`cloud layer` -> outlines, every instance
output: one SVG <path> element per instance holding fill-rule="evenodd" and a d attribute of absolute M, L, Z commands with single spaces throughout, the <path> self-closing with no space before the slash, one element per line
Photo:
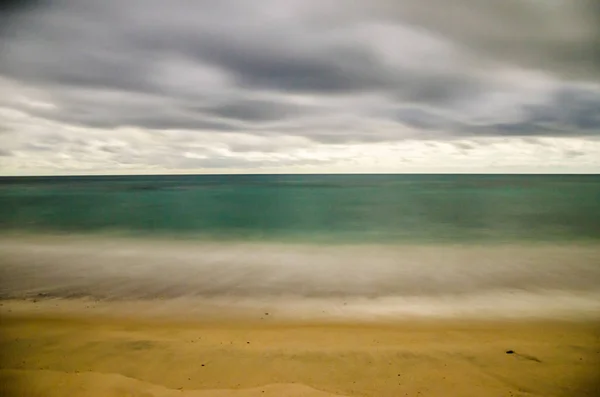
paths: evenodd
<path fill-rule="evenodd" d="M 91 162 L 86 153 L 63 152 L 83 168 L 117 170 L 133 165 L 137 169 L 252 169 L 258 167 L 332 166 L 352 158 L 342 150 L 333 159 L 321 153 L 354 146 L 393 145 L 404 142 L 446 142 L 504 138 L 517 144 L 524 137 L 556 138 L 594 142 L 600 131 L 600 10 L 596 1 L 538 0 L 405 0 L 398 2 L 379 0 L 358 5 L 340 0 L 268 0 L 259 4 L 240 0 L 210 1 L 109 0 L 9 1 L 0 16 L 0 107 L 5 117 L 0 120 L 1 164 L 26 170 L 17 158 L 48 161 L 47 153 L 65 149 L 64 142 L 80 141 L 108 155 Z M 110 136 L 123 145 L 92 146 L 95 136 Z M 135 142 L 134 135 L 123 131 L 138 131 L 145 143 Z M 306 151 L 307 156 L 288 156 L 292 152 Z M 204 149 L 189 150 L 201 141 Z M 44 142 L 50 132 L 56 141 Z M 132 152 L 123 148 L 139 146 Z"/>

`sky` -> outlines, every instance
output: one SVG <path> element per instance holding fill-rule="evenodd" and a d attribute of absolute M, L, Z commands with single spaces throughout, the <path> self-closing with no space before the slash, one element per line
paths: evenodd
<path fill-rule="evenodd" d="M 10 0 L 0 4 L 0 175 L 17 175 L 189 173 L 446 173 L 600 173 L 600 1 L 596 0 L 224 0 Z"/>

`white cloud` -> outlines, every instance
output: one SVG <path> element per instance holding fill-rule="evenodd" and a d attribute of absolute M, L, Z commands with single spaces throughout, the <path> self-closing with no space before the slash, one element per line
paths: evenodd
<path fill-rule="evenodd" d="M 592 138 L 567 137 L 557 138 L 542 137 L 534 138 L 506 137 L 468 138 L 449 140 L 405 140 L 389 142 L 321 143 L 296 136 L 258 136 L 247 133 L 221 133 L 178 131 L 149 131 L 137 128 L 97 129 L 77 127 L 35 118 L 14 110 L 0 108 L 0 116 L 11 129 L 0 134 L 0 145 L 4 150 L 0 159 L 0 168 L 5 175 L 49 174 L 164 173 L 237 173 L 349 172 L 353 173 L 370 172 L 396 173 L 419 172 L 600 172 L 600 140 Z"/>

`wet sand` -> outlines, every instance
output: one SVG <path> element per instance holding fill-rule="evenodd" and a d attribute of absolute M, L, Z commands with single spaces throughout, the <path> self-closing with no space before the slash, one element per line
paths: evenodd
<path fill-rule="evenodd" d="M 2 301 L 0 309 L 1 355 L 0 396 L 224 396 L 497 396 L 600 396 L 600 321 L 472 320 L 407 319 L 390 322 L 343 322 L 279 320 L 271 313 L 255 317 L 226 318 L 207 315 L 205 319 L 153 318 L 132 315 L 111 315 L 109 309 L 95 315 L 91 307 L 86 315 L 84 303 L 57 299 L 41 300 Z M 105 306 L 114 305 L 116 314 L 121 310 L 118 302 L 108 302 Z"/>

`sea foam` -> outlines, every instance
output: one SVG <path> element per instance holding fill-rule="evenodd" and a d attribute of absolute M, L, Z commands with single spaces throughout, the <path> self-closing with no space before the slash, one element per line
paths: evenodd
<path fill-rule="evenodd" d="M 266 308 L 284 313 L 306 316 L 373 316 L 394 317 L 410 315 L 439 316 L 474 315 L 523 316 L 577 313 L 600 317 L 600 246 L 594 245 L 403 245 L 336 245 L 332 246 L 261 243 L 202 243 L 161 240 L 51 237 L 5 238 L 0 239 L 0 295 L 4 298 L 87 298 L 102 301 L 163 301 L 181 308 L 193 308 L 194 302 L 221 307 L 255 310 Z"/>

